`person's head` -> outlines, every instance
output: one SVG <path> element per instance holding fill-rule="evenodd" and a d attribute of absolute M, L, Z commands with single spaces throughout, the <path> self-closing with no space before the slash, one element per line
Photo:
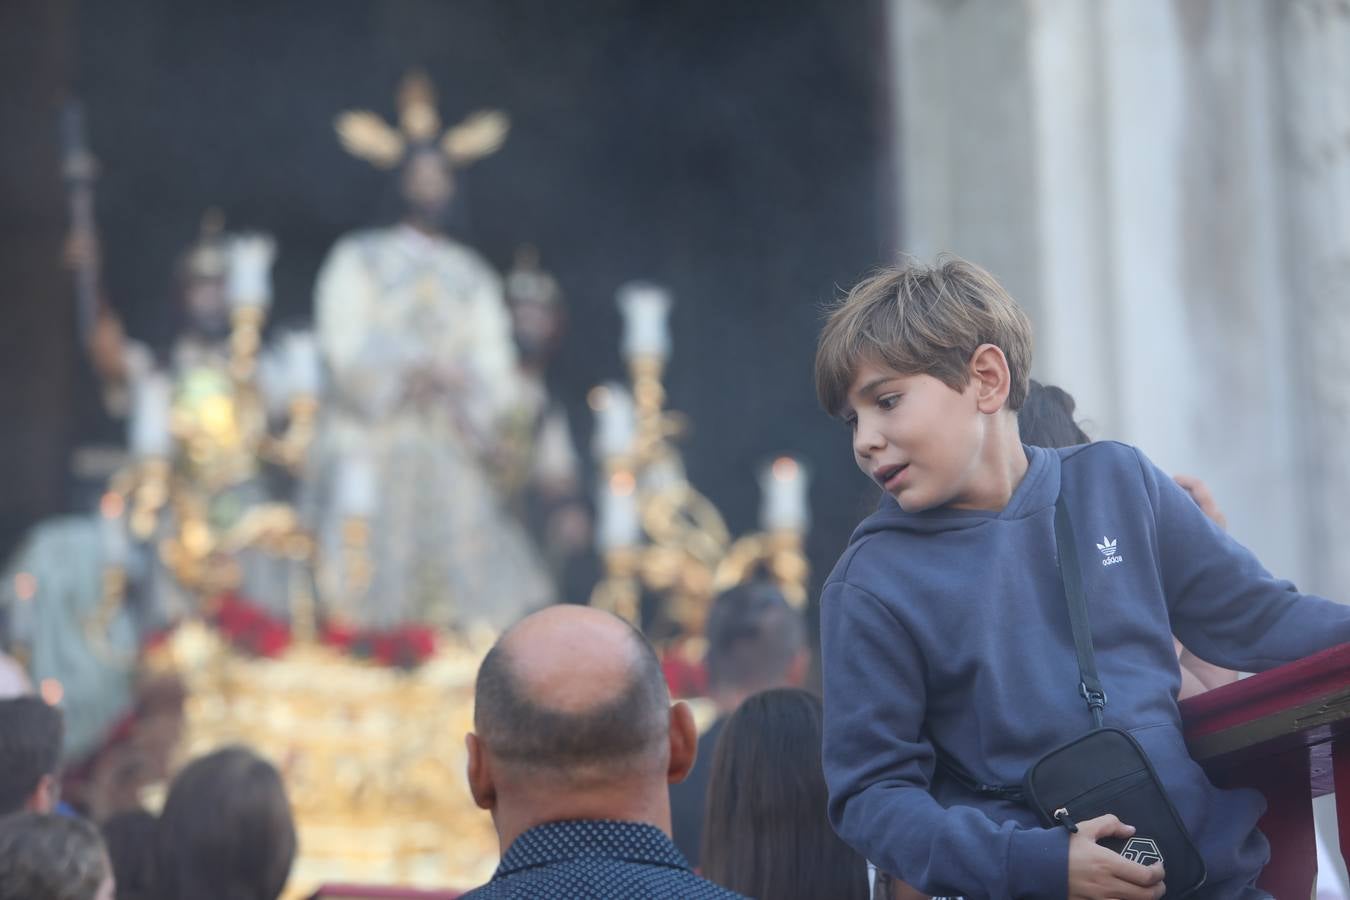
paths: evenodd
<path fill-rule="evenodd" d="M 1009 464 L 1012 454 L 1021 454 L 1015 413 L 1025 400 L 1032 357 L 1031 323 L 1017 304 L 987 271 L 955 256 L 943 255 L 932 266 L 913 262 L 881 271 L 860 283 L 830 312 L 818 344 L 815 369 L 818 398 L 827 412 L 842 419 L 852 430 L 855 461 L 859 467 L 910 512 L 941 506 L 979 506 L 984 503 L 990 469 Z"/>
<path fill-rule="evenodd" d="M 513 268 L 506 278 L 505 293 L 512 319 L 513 335 L 522 360 L 540 367 L 552 356 L 563 333 L 565 314 L 556 280 L 540 267 L 538 249 L 527 245 L 517 250 Z"/>
<path fill-rule="evenodd" d="M 412 149 L 403 164 L 400 174 L 400 191 L 410 218 L 423 225 L 431 226 L 441 223 L 449 209 L 455 188 L 455 181 L 450 161 L 434 147 L 428 146 Z"/>
<path fill-rule="evenodd" d="M 645 822 L 670 831 L 668 783 L 684 779 L 693 763 L 698 738 L 691 713 L 682 702 L 672 705 L 658 660 L 644 637 L 623 619 L 589 607 L 562 604 L 533 613 L 506 631 L 486 656 L 477 675 L 473 732 L 467 736 L 469 784 L 477 805 L 492 812 L 504 852 L 519 834 L 538 824 L 565 819 L 608 819 Z"/>
<path fill-rule="evenodd" d="M 184 318 L 192 331 L 212 340 L 229 334 L 231 308 L 226 293 L 224 278 L 203 275 L 189 274 L 183 281 Z"/>
<path fill-rule="evenodd" d="M 228 261 L 223 217 L 219 210 L 211 209 L 204 214 L 197 242 L 186 250 L 180 258 L 176 274 L 177 285 L 181 303 L 182 320 L 188 331 L 207 339 L 216 340 L 228 335 L 231 325 L 231 304 L 228 297 L 226 282 Z"/>
<path fill-rule="evenodd" d="M 701 856 L 703 876 L 727 888 L 752 897 L 795 898 L 867 898 L 866 861 L 837 837 L 827 819 L 827 791 L 821 762 L 822 706 L 820 699 L 804 690 L 788 688 L 762 692 L 747 699 L 726 722 L 715 749 L 708 789 Z"/>
<path fill-rule="evenodd" d="M 117 900 L 151 900 L 154 896 L 154 881 L 157 823 L 155 816 L 143 810 L 135 810 L 116 814 L 103 823 L 101 830 L 117 888 Z"/>
<path fill-rule="evenodd" d="M 37 696 L 30 695 L 0 700 L 0 815 L 26 810 L 38 813 L 50 812 L 55 808 L 59 795 L 58 772 L 64 732 L 62 712 Z"/>
<path fill-rule="evenodd" d="M 1075 402 L 1072 396 L 1057 386 L 1044 385 L 1032 379 L 1026 399 L 1018 414 L 1020 436 L 1024 443 L 1047 448 L 1058 448 L 1087 443 L 1091 440 L 1074 419 Z"/>
<path fill-rule="evenodd" d="M 800 614 L 791 608 L 780 590 L 769 581 L 757 580 L 735 587 L 718 596 L 711 607 L 705 628 L 708 647 L 705 659 L 711 695 L 722 713 L 730 713 L 747 695 L 776 687 L 800 687 L 805 680 L 810 660 L 804 623 Z"/>
<path fill-rule="evenodd" d="M 113 900 L 115 888 L 111 868 L 97 829 L 84 819 L 61 815 L 24 812 L 0 818 L 0 900 Z"/>
<path fill-rule="evenodd" d="M 291 809 L 277 768 L 245 747 L 226 747 L 193 761 L 173 779 L 157 829 L 155 863 L 157 897 L 167 900 L 276 900 L 288 879 L 297 844 Z"/>

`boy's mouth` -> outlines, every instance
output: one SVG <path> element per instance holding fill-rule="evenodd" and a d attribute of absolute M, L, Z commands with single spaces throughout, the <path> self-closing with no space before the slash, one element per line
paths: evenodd
<path fill-rule="evenodd" d="M 901 476 L 908 468 L 908 464 L 894 465 L 883 467 L 875 471 L 873 477 L 885 490 L 892 491 L 897 487 Z"/>

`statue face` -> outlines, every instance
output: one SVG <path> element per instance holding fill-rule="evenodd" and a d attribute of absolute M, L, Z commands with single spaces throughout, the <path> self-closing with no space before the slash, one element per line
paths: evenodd
<path fill-rule="evenodd" d="M 402 195 L 412 211 L 429 218 L 439 218 L 448 208 L 454 189 L 454 182 L 449 163 L 438 152 L 423 150 L 413 154 L 406 163 L 402 173 Z"/>
<path fill-rule="evenodd" d="M 511 310 L 515 335 L 522 348 L 537 348 L 546 346 L 551 343 L 558 329 L 558 316 L 556 308 L 551 304 L 534 301 L 517 301 L 511 304 Z"/>
<path fill-rule="evenodd" d="M 217 336 L 228 333 L 230 322 L 230 305 L 226 295 L 224 279 L 195 276 L 188 279 L 184 287 L 184 302 L 188 320 L 194 329 L 208 336 Z"/>

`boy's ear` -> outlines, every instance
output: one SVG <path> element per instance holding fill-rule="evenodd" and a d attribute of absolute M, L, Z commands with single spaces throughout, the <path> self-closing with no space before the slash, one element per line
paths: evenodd
<path fill-rule="evenodd" d="M 1002 410 L 1005 406 L 1011 386 L 1011 376 L 1006 357 L 1002 350 L 994 344 L 985 343 L 979 346 L 972 356 L 969 365 L 970 383 L 975 392 L 977 408 L 983 413 L 992 414 Z"/>

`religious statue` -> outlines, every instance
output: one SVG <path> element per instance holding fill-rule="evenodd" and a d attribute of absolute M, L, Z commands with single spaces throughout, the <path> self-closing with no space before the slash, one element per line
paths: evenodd
<path fill-rule="evenodd" d="M 526 523 L 563 597 L 588 597 L 598 573 L 591 549 L 591 513 L 583 492 L 582 469 L 566 409 L 550 392 L 546 374 L 564 333 L 566 313 L 557 280 L 540 267 L 538 249 L 528 245 L 519 248 L 504 286 L 518 355 L 519 394 L 512 410 L 500 460 L 499 477 L 516 514 Z"/>
<path fill-rule="evenodd" d="M 319 542 L 321 599 L 327 614 L 371 630 L 417 622 L 445 626 L 505 626 L 524 612 L 554 600 L 551 582 L 523 527 L 510 515 L 490 464 L 499 451 L 504 423 L 518 397 L 517 359 L 500 277 L 476 251 L 445 236 L 442 225 L 454 192 L 454 171 L 497 150 L 509 129 L 504 113 L 479 111 L 442 134 L 432 87 L 424 75 L 406 77 L 399 92 L 400 130 L 369 112 L 348 112 L 336 120 L 339 135 L 347 151 L 384 169 L 398 168 L 405 211 L 398 225 L 353 233 L 337 241 L 318 275 L 315 303 L 318 340 L 330 379 L 316 450 L 313 491 L 307 506 Z"/>

